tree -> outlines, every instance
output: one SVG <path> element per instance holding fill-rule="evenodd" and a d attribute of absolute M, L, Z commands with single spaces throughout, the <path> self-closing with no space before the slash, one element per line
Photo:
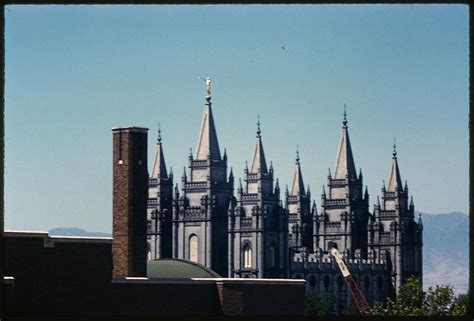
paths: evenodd
<path fill-rule="evenodd" d="M 334 305 L 335 301 L 335 297 L 333 294 L 323 295 L 322 298 L 316 290 L 308 290 L 305 295 L 305 315 L 320 315 L 318 316 L 327 315 L 335 315 Z"/>
<path fill-rule="evenodd" d="M 415 277 L 410 277 L 401 287 L 396 300 L 388 298 L 385 303 L 377 302 L 374 305 L 370 313 L 372 315 L 388 315 L 411 316 L 439 316 L 462 315 L 466 315 L 469 302 L 468 295 L 460 295 L 456 298 L 451 286 L 443 286 L 429 287 L 427 292 L 423 292 L 420 280 Z"/>

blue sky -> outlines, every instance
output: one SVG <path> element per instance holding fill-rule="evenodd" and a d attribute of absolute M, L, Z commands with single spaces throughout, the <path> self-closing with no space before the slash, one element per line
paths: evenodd
<path fill-rule="evenodd" d="M 157 125 L 161 123 L 166 162 L 173 167 L 178 183 L 191 146 L 195 150 L 203 108 L 205 91 L 200 76 L 210 76 L 213 80 L 213 109 L 221 150 L 225 147 L 236 177 L 242 177 L 245 159 L 250 161 L 255 140 L 256 118 L 260 114 L 263 140 L 267 161 L 272 161 L 281 185 L 289 184 L 293 173 L 296 145 L 299 145 L 304 178 L 319 206 L 322 186 L 326 181 L 328 167 L 334 168 L 344 103 L 347 107 L 351 140 L 357 168 L 362 168 L 372 204 L 380 193 L 382 180 L 388 180 L 393 140 L 396 136 L 402 179 L 407 180 L 417 210 L 430 213 L 461 211 L 468 213 L 468 143 L 469 11 L 467 5 L 283 5 L 49 6 L 6 6 L 5 15 L 5 223 L 7 229 L 47 230 L 59 226 L 74 226 L 94 231 L 111 232 L 112 200 L 111 127 L 130 124 L 149 127 L 149 166 L 155 147 Z"/>

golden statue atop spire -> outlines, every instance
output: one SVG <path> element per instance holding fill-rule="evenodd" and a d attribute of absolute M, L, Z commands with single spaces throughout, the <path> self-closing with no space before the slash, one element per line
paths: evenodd
<path fill-rule="evenodd" d="M 211 94 L 211 90 L 212 82 L 210 78 L 211 77 L 205 77 L 207 78 L 201 77 L 198 78 L 201 79 L 205 82 L 207 94 L 210 98 Z"/>

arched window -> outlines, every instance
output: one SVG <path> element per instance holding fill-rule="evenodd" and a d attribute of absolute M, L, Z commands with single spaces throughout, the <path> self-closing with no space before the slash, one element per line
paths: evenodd
<path fill-rule="evenodd" d="M 243 252 L 243 262 L 244 268 L 251 268 L 252 266 L 252 252 L 251 248 L 248 244 L 246 245 L 245 246 Z"/>
<path fill-rule="evenodd" d="M 337 278 L 337 284 L 339 291 L 341 291 L 343 287 L 343 282 L 344 284 L 343 278 L 339 275 Z"/>
<path fill-rule="evenodd" d="M 311 288 L 315 288 L 316 284 L 316 278 L 313 274 L 312 276 L 311 274 L 309 282 Z"/>
<path fill-rule="evenodd" d="M 330 286 L 330 281 L 331 283 L 330 277 L 327 275 L 325 275 L 323 281 L 324 287 L 326 291 L 328 291 Z"/>
<path fill-rule="evenodd" d="M 198 237 L 194 234 L 192 234 L 189 239 L 189 260 L 194 262 L 198 262 Z"/>
<path fill-rule="evenodd" d="M 364 279 L 364 286 L 366 291 L 368 291 L 370 287 L 370 279 L 367 275 Z"/>
<path fill-rule="evenodd" d="M 276 259 L 275 258 L 275 246 L 272 244 L 269 249 L 269 256 L 268 267 L 270 268 L 274 268 L 276 264 L 275 263 Z"/>
<path fill-rule="evenodd" d="M 378 290 L 382 290 L 383 288 L 384 283 L 383 278 L 379 276 L 377 279 L 377 284 Z"/>

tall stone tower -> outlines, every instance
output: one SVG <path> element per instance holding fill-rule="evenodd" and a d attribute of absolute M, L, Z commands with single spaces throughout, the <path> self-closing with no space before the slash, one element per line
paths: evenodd
<path fill-rule="evenodd" d="M 281 205 L 280 196 L 280 190 L 277 179 L 275 188 L 273 184 L 274 180 L 272 165 L 267 169 L 260 128 L 260 122 L 258 122 L 256 141 L 251 168 L 246 165 L 244 172 L 244 188 L 240 180 L 238 191 L 238 201 L 230 204 L 229 211 L 229 277 L 253 277 L 262 278 L 283 277 L 287 275 L 288 260 L 287 255 L 288 243 L 287 239 L 288 227 L 287 218 Z"/>
<path fill-rule="evenodd" d="M 286 189 L 285 195 L 286 209 L 288 213 L 288 229 L 289 233 L 288 242 L 289 247 L 307 247 L 311 252 L 313 247 L 313 214 L 311 210 L 310 202 L 311 197 L 309 185 L 306 191 L 305 190 L 301 168 L 299 153 L 299 150 L 297 149 L 294 173 L 290 190 Z"/>
<path fill-rule="evenodd" d="M 331 243 L 335 243 L 340 251 L 348 257 L 363 257 L 367 250 L 367 221 L 369 213 L 368 208 L 368 202 L 369 198 L 367 190 L 363 194 L 363 182 L 362 171 L 357 175 L 350 142 L 347 123 L 346 114 L 344 109 L 344 117 L 335 168 L 334 177 L 329 170 L 328 177 L 328 193 L 327 195 L 324 185 L 321 200 L 321 211 L 317 218 L 315 236 L 315 248 L 320 248 L 324 251 L 328 251 Z"/>
<path fill-rule="evenodd" d="M 146 240 L 147 226 L 147 189 L 148 185 L 147 156 L 147 128 L 137 127 L 117 127 L 112 129 L 113 133 L 113 241 L 112 245 L 113 265 L 113 277 L 146 277 L 147 244 Z"/>
<path fill-rule="evenodd" d="M 409 276 L 418 276 L 422 281 L 422 223 L 420 218 L 417 224 L 414 219 L 414 206 L 412 196 L 408 204 L 408 187 L 406 181 L 403 187 L 398 164 L 396 148 L 394 143 L 392 163 L 388 185 L 387 189 L 384 182 L 381 192 L 382 194 L 382 204 L 377 197 L 377 203 L 374 207 L 373 216 L 369 217 L 368 228 L 368 239 L 369 255 L 378 258 L 387 259 L 391 266 L 391 279 L 394 291 L 397 295 L 400 287 Z"/>
<path fill-rule="evenodd" d="M 206 95 L 206 100 L 200 133 L 198 140 L 195 157 L 190 152 L 189 161 L 189 172 L 184 171 L 182 178 L 182 195 L 175 189 L 175 206 L 173 210 L 173 256 L 177 258 L 194 261 L 212 269 L 221 275 L 227 275 L 228 260 L 227 229 L 227 211 L 230 199 L 233 195 L 233 177 L 231 173 L 227 178 L 227 158 L 226 151 L 221 158 L 211 105 L 211 97 Z"/>
<path fill-rule="evenodd" d="M 147 218 L 148 225 L 147 232 L 149 259 L 154 260 L 161 258 L 172 258 L 172 205 L 173 175 L 171 170 L 168 176 L 162 144 L 161 130 L 159 127 L 155 155 L 151 173 L 148 182 L 148 195 Z"/>

